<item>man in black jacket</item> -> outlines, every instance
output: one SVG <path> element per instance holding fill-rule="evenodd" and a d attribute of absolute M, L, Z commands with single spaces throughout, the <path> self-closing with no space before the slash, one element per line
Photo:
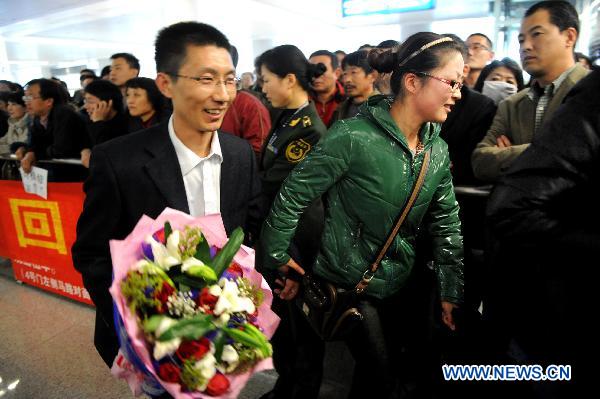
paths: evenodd
<path fill-rule="evenodd" d="M 148 129 L 107 142 L 94 148 L 91 155 L 90 176 L 84 186 L 86 198 L 77 228 L 77 239 L 72 251 L 75 268 L 82 273 L 84 284 L 97 308 L 95 336 L 95 346 L 109 368 L 119 350 L 113 323 L 112 302 L 108 289 L 111 283 L 111 260 L 109 250 L 109 239 L 122 239 L 128 235 L 143 214 L 155 218 L 168 206 L 196 216 L 220 212 L 228 235 L 240 225 L 250 237 L 257 231 L 258 207 L 260 190 L 254 154 L 248 142 L 231 135 L 217 133 L 226 110 L 234 98 L 236 87 L 235 72 L 229 52 L 229 42 L 223 34 L 211 26 L 193 22 L 173 24 L 159 32 L 156 42 L 157 84 L 163 94 L 173 100 L 173 114 L 169 121 Z"/>
<path fill-rule="evenodd" d="M 495 188 L 489 200 L 487 212 L 489 223 L 497 240 L 490 277 L 489 301 L 484 304 L 484 310 L 494 324 L 494 330 L 502 332 L 506 339 L 512 339 L 521 351 L 521 361 L 544 364 L 572 365 L 572 381 L 568 383 L 554 383 L 549 387 L 555 397 L 585 397 L 596 377 L 593 365 L 598 351 L 597 329 L 591 327 L 597 311 L 598 260 L 597 255 L 600 241 L 597 193 L 600 182 L 600 71 L 595 71 L 579 82 L 571 91 L 551 119 L 545 123 L 529 148 L 518 158 Z"/>
<path fill-rule="evenodd" d="M 31 81 L 26 85 L 24 98 L 28 113 L 34 118 L 31 130 L 31 145 L 17 150 L 17 157 L 21 159 L 21 165 L 25 172 L 29 173 L 35 161 L 56 158 L 80 158 L 80 151 L 87 145 L 88 135 L 84 121 L 73 108 L 66 104 L 67 94 L 61 86 L 51 79 L 36 79 Z M 61 180 L 68 179 L 67 175 L 57 176 L 61 172 L 67 172 L 67 169 L 60 169 L 56 168 L 50 170 L 49 179 L 56 179 Z"/>

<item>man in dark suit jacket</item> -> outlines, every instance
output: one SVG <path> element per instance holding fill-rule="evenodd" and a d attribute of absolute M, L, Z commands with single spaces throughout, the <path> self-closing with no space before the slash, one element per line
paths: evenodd
<path fill-rule="evenodd" d="M 251 237 L 258 228 L 260 186 L 254 154 L 249 144 L 240 138 L 217 132 L 227 108 L 235 96 L 236 83 L 235 73 L 229 52 L 229 43 L 224 35 L 214 28 L 204 24 L 190 22 L 175 24 L 162 30 L 156 39 L 157 83 L 163 94 L 173 100 L 173 114 L 169 122 L 94 147 L 91 157 L 90 176 L 84 186 L 86 198 L 77 228 L 77 240 L 72 249 L 75 268 L 82 273 L 84 284 L 97 308 L 95 335 L 95 346 L 109 368 L 118 352 L 118 341 L 114 330 L 112 300 L 109 291 L 112 269 L 108 243 L 110 239 L 122 239 L 128 235 L 141 217 L 145 215 L 155 218 L 168 206 L 197 216 L 217 210 L 221 213 L 227 234 L 240 225 Z M 190 159 L 198 160 L 195 166 L 185 163 Z M 218 161 L 207 165 L 215 156 Z M 216 182 L 211 176 L 220 176 Z M 189 180 L 192 173 L 196 180 Z"/>

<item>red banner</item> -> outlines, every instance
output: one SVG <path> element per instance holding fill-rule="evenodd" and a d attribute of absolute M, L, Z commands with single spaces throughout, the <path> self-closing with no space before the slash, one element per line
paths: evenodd
<path fill-rule="evenodd" d="M 10 258 L 16 279 L 54 293 L 85 303 L 92 304 L 89 294 L 83 286 L 81 275 L 74 269 L 71 256 L 71 247 L 76 237 L 76 223 L 82 210 L 84 197 L 82 183 L 48 183 L 48 200 L 35 195 L 25 193 L 21 181 L 0 181 L 0 255 Z"/>

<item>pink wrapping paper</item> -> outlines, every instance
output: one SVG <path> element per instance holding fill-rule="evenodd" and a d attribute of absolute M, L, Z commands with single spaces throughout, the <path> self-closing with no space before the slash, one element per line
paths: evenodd
<path fill-rule="evenodd" d="M 142 260 L 141 245 L 147 236 L 164 227 L 164 223 L 168 221 L 174 229 L 183 231 L 185 226 L 199 226 L 211 246 L 223 247 L 227 241 L 227 237 L 220 214 L 215 214 L 197 218 L 167 207 L 155 220 L 144 215 L 129 236 L 123 240 L 110 240 L 110 248 L 113 266 L 114 280 L 109 290 L 120 314 L 135 351 L 148 369 L 174 398 L 214 398 L 214 397 L 198 393 L 181 393 L 179 384 L 163 382 L 154 371 L 152 366 L 150 350 L 146 344 L 143 332 L 138 325 L 135 314 L 132 314 L 120 290 L 120 282 L 126 277 L 127 273 L 140 258 Z M 242 267 L 244 277 L 248 278 L 255 286 L 260 286 L 264 294 L 264 300 L 259 309 L 258 321 L 266 336 L 270 339 L 274 333 L 279 323 L 279 317 L 271 310 L 272 294 L 270 287 L 264 279 L 254 268 L 254 250 L 243 245 L 233 259 Z M 261 361 L 249 372 L 233 376 L 227 375 L 231 385 L 229 391 L 220 397 L 224 399 L 236 398 L 253 373 L 273 368 L 272 358 Z M 111 372 L 115 377 L 126 379 L 132 391 L 136 396 L 141 393 L 142 375 L 132 369 L 124 358 L 114 362 Z"/>

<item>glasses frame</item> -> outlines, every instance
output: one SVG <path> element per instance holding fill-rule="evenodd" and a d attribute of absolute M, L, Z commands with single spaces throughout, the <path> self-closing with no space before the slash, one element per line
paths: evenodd
<path fill-rule="evenodd" d="M 203 85 L 203 80 L 209 78 L 207 77 L 200 77 L 190 76 L 173 73 L 166 73 L 169 75 L 173 77 L 183 78 L 192 80 L 202 85 Z M 226 89 L 230 89 L 230 88 L 225 81 L 226 80 L 218 79 L 213 79 L 216 80 L 215 85 L 215 87 L 220 87 L 218 86 L 223 85 Z M 241 81 L 241 79 L 236 77 L 234 78 L 233 79 L 234 87 L 231 88 L 237 90 L 237 89 Z"/>
<path fill-rule="evenodd" d="M 476 43 L 466 46 L 471 50 L 477 51 L 481 50 L 490 51 L 492 50 L 488 47 L 482 44 Z"/>
<path fill-rule="evenodd" d="M 443 78 L 438 77 L 425 72 L 417 71 L 410 71 L 410 73 L 415 73 L 413 74 L 425 76 L 439 81 L 444 83 L 450 86 L 452 92 L 460 91 L 464 85 L 464 84 L 457 80 L 450 80 Z"/>
<path fill-rule="evenodd" d="M 36 99 L 42 99 L 42 97 L 41 96 L 37 96 L 23 95 L 22 98 L 23 102 L 28 102 L 32 101 Z"/>

